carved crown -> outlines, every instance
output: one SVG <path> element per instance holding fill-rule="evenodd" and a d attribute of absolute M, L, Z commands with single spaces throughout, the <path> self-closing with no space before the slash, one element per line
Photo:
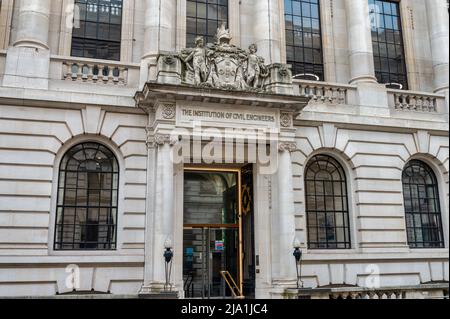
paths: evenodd
<path fill-rule="evenodd" d="M 226 29 L 226 23 L 224 22 L 222 22 L 220 26 L 217 30 L 216 38 L 218 43 L 224 42 L 221 40 L 226 40 L 226 42 L 230 42 L 232 38 L 229 29 Z"/>

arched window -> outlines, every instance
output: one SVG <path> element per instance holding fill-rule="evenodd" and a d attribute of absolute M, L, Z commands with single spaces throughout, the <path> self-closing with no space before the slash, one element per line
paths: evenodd
<path fill-rule="evenodd" d="M 348 198 L 346 178 L 343 168 L 334 158 L 324 155 L 319 155 L 312 158 L 307 165 L 305 172 L 306 202 L 307 225 L 308 237 L 308 247 L 311 249 L 351 249 L 350 228 L 348 205 Z"/>
<path fill-rule="evenodd" d="M 323 51 L 322 46 L 320 8 L 319 0 L 284 0 L 286 45 L 287 63 L 292 65 L 294 76 L 300 79 L 317 80 L 324 81 Z"/>
<path fill-rule="evenodd" d="M 436 177 L 431 168 L 421 161 L 413 160 L 408 163 L 404 169 L 402 178 L 407 232 L 408 242 L 411 248 L 444 248 L 443 232 L 440 207 L 438 186 Z"/>
<path fill-rule="evenodd" d="M 59 176 L 55 234 L 54 250 L 111 250 L 116 249 L 118 190 L 119 169 L 117 159 L 109 149 L 98 143 L 89 142 L 75 145 L 64 156 L 60 165 Z"/>
<path fill-rule="evenodd" d="M 122 4 L 123 0 L 75 0 L 75 7 L 74 24 L 72 36 L 72 56 L 98 59 L 113 60 L 120 61 L 121 32 L 122 26 Z"/>

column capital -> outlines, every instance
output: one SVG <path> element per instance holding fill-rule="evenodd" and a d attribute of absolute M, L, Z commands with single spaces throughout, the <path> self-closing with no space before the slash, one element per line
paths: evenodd
<path fill-rule="evenodd" d="M 177 137 L 173 136 L 169 134 L 164 134 L 156 133 L 158 134 L 149 133 L 147 137 L 147 146 L 150 148 L 154 148 L 163 146 L 167 144 L 170 146 L 174 146 L 178 141 Z"/>
<path fill-rule="evenodd" d="M 295 142 L 281 142 L 278 144 L 278 148 L 279 152 L 289 152 L 289 153 L 293 152 L 297 150 L 297 146 Z"/>

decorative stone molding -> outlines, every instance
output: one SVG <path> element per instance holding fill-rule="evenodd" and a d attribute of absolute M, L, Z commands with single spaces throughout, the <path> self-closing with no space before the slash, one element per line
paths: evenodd
<path fill-rule="evenodd" d="M 163 56 L 163 63 L 165 63 L 165 64 L 170 66 L 175 64 L 176 62 L 176 57 L 173 55 L 166 55 L 168 56 Z"/>
<path fill-rule="evenodd" d="M 176 112 L 176 106 L 173 104 L 166 104 L 162 106 L 162 116 L 163 118 L 168 120 L 172 120 L 175 118 Z"/>
<path fill-rule="evenodd" d="M 162 146 L 166 144 L 168 144 L 171 146 L 175 145 L 178 141 L 178 139 L 168 134 L 155 134 L 153 137 L 153 141 L 155 146 Z"/>
<path fill-rule="evenodd" d="M 281 127 L 286 127 L 284 128 L 291 127 L 292 127 L 293 123 L 293 118 L 292 114 L 286 113 L 281 113 L 280 118 L 280 123 Z"/>
<path fill-rule="evenodd" d="M 289 152 L 293 152 L 297 150 L 297 146 L 296 143 L 292 142 L 280 142 L 278 146 L 279 153 L 280 152 L 285 152 L 285 151 Z"/>

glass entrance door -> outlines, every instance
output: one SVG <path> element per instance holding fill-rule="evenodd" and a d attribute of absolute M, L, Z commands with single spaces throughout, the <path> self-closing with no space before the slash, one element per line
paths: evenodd
<path fill-rule="evenodd" d="M 184 289 L 186 298 L 208 298 L 231 297 L 231 292 L 225 283 L 221 276 L 221 271 L 229 271 L 233 278 L 238 278 L 238 262 L 236 252 L 238 252 L 238 229 L 232 228 L 212 229 L 214 228 L 203 228 L 184 229 L 184 269 L 185 285 Z"/>
<path fill-rule="evenodd" d="M 184 179 L 184 231 L 183 246 L 184 262 L 183 269 L 185 298 L 218 298 L 231 297 L 231 292 L 220 275 L 222 271 L 228 271 L 242 288 L 243 277 L 242 252 L 241 195 L 241 179 L 240 170 L 203 170 L 194 168 L 185 170 Z"/>

